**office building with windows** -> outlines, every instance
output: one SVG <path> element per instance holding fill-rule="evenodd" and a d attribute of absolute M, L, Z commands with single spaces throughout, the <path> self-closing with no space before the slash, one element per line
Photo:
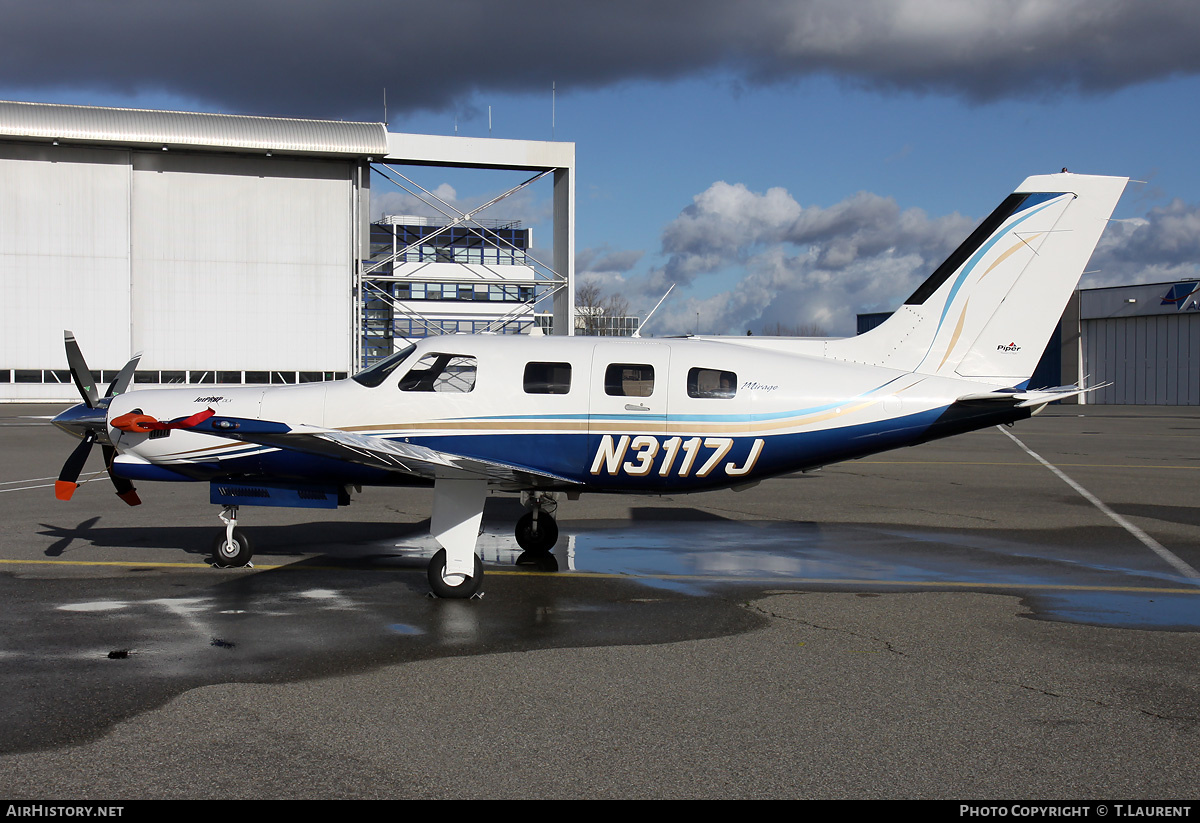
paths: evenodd
<path fill-rule="evenodd" d="M 482 221 L 453 225 L 444 220 L 405 215 L 390 215 L 371 225 L 369 260 L 364 263 L 362 307 L 364 365 L 370 365 L 416 339 L 443 334 L 465 333 L 528 334 L 534 324 L 546 330 L 550 315 L 535 315 L 535 302 L 547 296 L 555 281 L 539 275 L 528 255 L 533 233 L 516 221 Z"/>

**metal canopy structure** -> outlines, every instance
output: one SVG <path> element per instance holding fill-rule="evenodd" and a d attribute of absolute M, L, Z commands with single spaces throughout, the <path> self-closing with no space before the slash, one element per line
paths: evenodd
<path fill-rule="evenodd" d="M 572 301 L 572 281 L 569 258 L 565 273 L 536 258 L 525 248 L 519 248 L 504 240 L 495 223 L 479 217 L 482 212 L 558 170 L 546 168 L 469 212 L 463 212 L 388 163 L 376 163 L 371 166 L 381 176 L 441 215 L 440 224 L 405 244 L 399 243 L 392 253 L 364 262 L 358 291 L 364 300 L 381 301 L 388 306 L 393 315 L 406 317 L 410 325 L 413 321 L 436 333 L 436 322 L 426 322 L 403 301 L 395 298 L 389 284 L 427 279 L 421 275 L 433 267 L 419 265 L 415 273 L 396 275 L 395 262 L 409 259 L 417 248 L 454 235 L 474 236 L 475 242 L 485 245 L 495 243 L 517 253 L 523 263 L 530 266 L 532 276 L 525 279 L 505 275 L 501 277 L 489 266 L 460 265 L 455 281 L 479 285 L 528 286 L 533 296 L 530 300 L 493 319 L 483 330 L 494 333 L 536 324 L 533 303 L 550 297 L 556 309 L 566 302 L 569 317 Z M 562 332 L 562 325 L 556 322 L 559 333 L 573 333 L 572 323 Z M 359 359 L 365 367 L 369 358 L 360 353 Z"/>
<path fill-rule="evenodd" d="M 388 155 L 372 164 L 376 171 L 410 194 L 423 201 L 448 220 L 447 228 L 460 225 L 484 226 L 477 218 L 485 210 L 548 175 L 553 175 L 553 223 L 552 256 L 549 262 L 532 260 L 548 285 L 547 295 L 553 299 L 553 327 L 556 334 L 574 335 L 574 274 L 575 148 L 573 143 L 388 133 Z M 395 165 L 426 166 L 529 171 L 534 176 L 468 213 L 461 212 L 395 169 Z M 365 271 L 359 294 L 370 285 L 369 272 Z"/>

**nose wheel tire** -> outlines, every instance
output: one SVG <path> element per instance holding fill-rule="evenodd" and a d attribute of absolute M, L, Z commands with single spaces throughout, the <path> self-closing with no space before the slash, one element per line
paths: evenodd
<path fill-rule="evenodd" d="M 446 552 L 443 548 L 432 557 L 427 570 L 428 580 L 433 593 L 439 598 L 468 599 L 480 591 L 483 578 L 483 570 L 480 558 L 474 554 L 474 573 L 470 577 L 458 574 L 446 574 Z"/>
<path fill-rule="evenodd" d="M 212 552 L 213 564 L 218 567 L 241 567 L 249 565 L 253 554 L 251 544 L 243 531 L 239 528 L 234 528 L 231 541 L 227 539 L 226 529 L 222 529 L 212 544 Z"/>

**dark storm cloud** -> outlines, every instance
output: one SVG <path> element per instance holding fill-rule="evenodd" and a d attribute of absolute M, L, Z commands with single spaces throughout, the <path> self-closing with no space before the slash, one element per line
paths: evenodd
<path fill-rule="evenodd" d="M 1057 0 L 860 0 L 851 4 L 836 0 L 673 0 L 574 0 L 442 0 L 438 3 L 366 0 L 236 0 L 60 0 L 44 3 L 0 0 L 0 84 L 19 89 L 83 88 L 129 93 L 166 91 L 234 112 L 379 119 L 385 85 L 391 112 L 448 108 L 481 90 L 513 92 L 544 91 L 553 79 L 561 89 L 594 88 L 626 81 L 665 80 L 714 69 L 727 69 L 746 83 L 774 83 L 813 73 L 832 74 L 867 86 L 952 93 L 975 101 L 1069 90 L 1101 91 L 1200 69 L 1200 18 L 1190 0 Z"/>

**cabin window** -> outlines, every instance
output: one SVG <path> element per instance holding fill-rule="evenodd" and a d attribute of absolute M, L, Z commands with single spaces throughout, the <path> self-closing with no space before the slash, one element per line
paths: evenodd
<path fill-rule="evenodd" d="M 415 345 L 410 344 L 405 347 L 353 376 L 352 379 L 361 384 L 368 387 L 374 387 L 379 385 L 415 351 Z M 237 379 L 223 382 L 241 382 L 239 374 L 235 372 Z"/>
<path fill-rule="evenodd" d="M 467 393 L 473 390 L 476 379 L 477 362 L 476 357 L 441 353 L 430 353 L 421 358 L 399 383 L 399 390 L 405 391 L 452 393 Z"/>
<path fill-rule="evenodd" d="M 652 365 L 644 364 L 623 364 L 617 363 L 608 365 L 605 374 L 605 391 L 608 396 L 650 397 L 653 393 L 654 387 L 654 369 Z"/>
<path fill-rule="evenodd" d="M 714 398 L 725 399 L 732 398 L 736 395 L 737 378 L 735 373 L 715 369 L 693 368 L 688 371 L 687 390 L 688 396 L 694 398 Z"/>
<path fill-rule="evenodd" d="M 525 365 L 523 384 L 525 393 L 538 394 L 569 394 L 571 379 L 571 367 L 570 363 L 554 362 L 530 362 Z"/>

